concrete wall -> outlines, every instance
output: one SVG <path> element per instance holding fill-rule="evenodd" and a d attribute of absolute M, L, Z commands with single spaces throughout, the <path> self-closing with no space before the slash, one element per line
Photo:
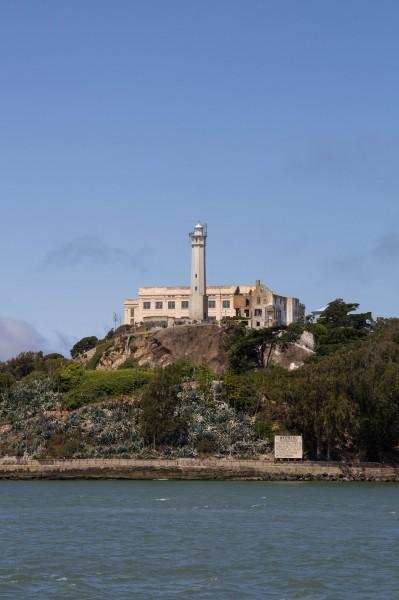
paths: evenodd
<path fill-rule="evenodd" d="M 30 479 L 34 478 L 63 479 L 77 478 L 94 479 L 98 478 L 131 479 L 145 480 L 158 478 L 220 480 L 233 479 L 256 480 L 301 480 L 366 481 L 399 481 L 399 465 L 384 465 L 377 463 L 363 463 L 352 465 L 342 463 L 274 462 L 263 460 L 244 460 L 211 458 L 207 459 L 114 459 L 30 460 L 3 458 L 0 462 L 0 479 Z"/>

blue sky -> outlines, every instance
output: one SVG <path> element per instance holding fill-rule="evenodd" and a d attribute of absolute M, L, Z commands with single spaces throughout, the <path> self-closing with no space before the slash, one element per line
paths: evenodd
<path fill-rule="evenodd" d="M 398 316 L 399 206 L 399 57 L 399 3 L 392 1 L 203 0 L 89 1 L 2 1 L 0 8 L 0 201 L 1 205 L 0 268 L 0 360 L 28 347 L 65 351 L 82 335 L 102 335 L 112 324 L 113 311 L 121 313 L 123 298 L 134 297 L 139 285 L 188 283 L 189 271 L 189 232 L 198 218 L 209 223 L 208 283 L 250 283 L 259 278 L 279 293 L 301 297 L 309 311 L 336 297 L 358 302 L 377 316 Z"/>

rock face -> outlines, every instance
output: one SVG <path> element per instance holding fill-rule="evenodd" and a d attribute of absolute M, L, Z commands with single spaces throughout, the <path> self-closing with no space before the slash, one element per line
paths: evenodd
<path fill-rule="evenodd" d="M 218 373 L 223 371 L 227 364 L 227 357 L 222 348 L 222 329 L 216 325 L 199 325 L 195 326 L 182 326 L 160 330 L 147 339 L 135 350 L 134 357 L 140 366 L 164 366 L 180 360 L 186 360 L 194 364 L 206 364 L 213 370 Z"/>
<path fill-rule="evenodd" d="M 140 330 L 116 332 L 111 345 L 104 350 L 97 364 L 96 368 L 100 370 L 109 370 L 118 369 L 128 359 L 141 367 L 150 367 L 165 366 L 180 360 L 185 360 L 194 364 L 206 364 L 217 373 L 223 372 L 227 366 L 227 356 L 222 347 L 222 329 L 216 325 L 208 324 L 206 325 L 187 325 L 149 331 Z M 82 355 L 79 359 L 82 364 L 87 364 L 93 357 L 96 352 L 92 350 Z"/>
<path fill-rule="evenodd" d="M 284 350 L 276 349 L 273 352 L 271 358 L 271 364 L 278 365 L 290 370 L 296 369 L 300 367 L 304 364 L 304 361 L 315 353 L 315 341 L 312 333 L 304 331 L 296 343 L 289 344 Z"/>
<path fill-rule="evenodd" d="M 125 327 L 117 331 L 111 341 L 107 343 L 96 364 L 97 370 L 114 370 L 122 366 L 127 360 L 133 364 L 142 367 L 153 367 L 166 366 L 180 360 L 185 360 L 194 364 L 205 364 L 217 373 L 222 373 L 227 369 L 228 363 L 227 353 L 223 348 L 222 340 L 223 336 L 223 328 L 213 324 L 204 325 L 184 325 L 167 328 L 154 328 L 148 332 L 142 329 L 131 330 Z M 270 359 L 271 363 L 292 370 L 302 366 L 306 358 L 314 354 L 314 339 L 312 334 L 305 331 L 296 343 L 289 344 L 283 349 L 274 350 Z M 98 350 L 93 348 L 78 359 L 85 365 L 92 360 Z"/>

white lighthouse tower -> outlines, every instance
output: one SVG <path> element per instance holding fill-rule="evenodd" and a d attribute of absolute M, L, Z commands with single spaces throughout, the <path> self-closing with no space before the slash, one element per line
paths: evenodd
<path fill-rule="evenodd" d="M 189 235 L 191 239 L 192 253 L 191 276 L 191 292 L 189 310 L 190 319 L 200 321 L 206 320 L 208 312 L 208 299 L 206 293 L 206 247 L 207 229 L 205 224 L 197 223 L 193 231 Z"/>

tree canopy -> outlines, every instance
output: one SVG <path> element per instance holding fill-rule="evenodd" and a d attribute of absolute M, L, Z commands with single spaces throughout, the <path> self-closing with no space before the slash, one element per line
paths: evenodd
<path fill-rule="evenodd" d="M 94 348 L 97 344 L 99 340 L 96 336 L 88 336 L 81 339 L 77 342 L 75 344 L 70 351 L 72 358 L 76 358 L 80 355 Z"/>
<path fill-rule="evenodd" d="M 318 320 L 319 324 L 334 328 L 344 327 L 358 330 L 371 328 L 372 318 L 371 312 L 353 314 L 359 307 L 359 303 L 346 303 L 343 299 L 339 298 L 330 302 L 320 316 Z"/>

